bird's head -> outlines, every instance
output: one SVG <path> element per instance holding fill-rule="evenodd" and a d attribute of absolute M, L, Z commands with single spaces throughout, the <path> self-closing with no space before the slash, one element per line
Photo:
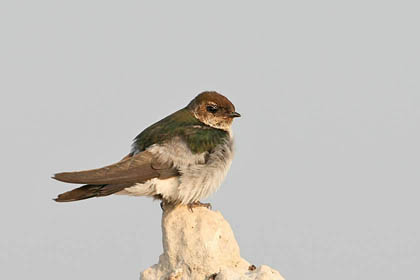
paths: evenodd
<path fill-rule="evenodd" d="M 233 104 L 224 96 L 214 91 L 207 91 L 201 93 L 192 100 L 187 107 L 194 115 L 197 119 L 205 124 L 215 128 L 221 129 L 229 131 L 233 121 L 233 118 L 242 116 L 236 112 Z"/>

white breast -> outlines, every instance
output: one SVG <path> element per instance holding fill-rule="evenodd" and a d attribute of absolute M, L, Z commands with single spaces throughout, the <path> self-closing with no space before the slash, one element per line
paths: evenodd
<path fill-rule="evenodd" d="M 230 167 L 233 157 L 233 138 L 229 139 L 224 143 L 217 146 L 212 153 L 205 152 L 200 154 L 193 154 L 182 139 L 176 138 L 170 142 L 160 145 L 154 144 L 146 150 L 152 152 L 161 162 L 171 162 L 180 172 L 181 176 L 163 180 L 157 179 L 153 179 L 126 189 L 119 194 L 142 195 L 150 196 L 157 195 L 161 195 L 165 200 L 186 204 L 200 200 L 205 198 L 217 190 L 225 177 Z"/>

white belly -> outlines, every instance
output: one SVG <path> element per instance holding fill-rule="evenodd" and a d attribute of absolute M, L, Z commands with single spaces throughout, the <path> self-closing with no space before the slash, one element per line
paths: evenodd
<path fill-rule="evenodd" d="M 170 178 L 162 180 L 156 178 L 149 180 L 142 184 L 137 184 L 118 193 L 121 194 L 139 196 L 150 196 L 161 195 L 164 200 L 185 204 L 191 203 L 206 198 L 218 189 L 229 169 L 233 158 L 233 142 L 231 140 L 226 143 L 215 148 L 212 153 L 192 154 L 183 142 L 178 141 L 162 145 L 154 145 L 147 149 L 151 152 L 160 160 L 164 162 L 169 161 L 179 170 L 180 176 Z"/>

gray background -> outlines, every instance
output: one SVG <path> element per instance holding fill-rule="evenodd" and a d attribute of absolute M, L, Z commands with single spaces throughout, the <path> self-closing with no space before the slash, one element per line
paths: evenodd
<path fill-rule="evenodd" d="M 234 123 L 237 151 L 232 168 L 220 190 L 209 199 L 215 209 L 220 210 L 233 227 L 244 257 L 256 265 L 267 264 L 277 269 L 288 279 L 420 279 L 419 209 L 420 157 L 419 108 L 420 102 L 419 1 L 46 1 L 2 1 L 0 5 L 1 179 L 0 213 L 1 217 L 0 260 L 0 279 L 137 279 L 140 271 L 157 262 L 161 250 L 160 206 L 149 199 L 117 196 L 67 204 L 57 204 L 50 199 L 72 187 L 49 178 L 54 172 L 98 167 L 114 162 L 128 153 L 132 139 L 145 127 L 185 105 L 201 90 L 217 90 L 229 97 L 243 116 Z"/>

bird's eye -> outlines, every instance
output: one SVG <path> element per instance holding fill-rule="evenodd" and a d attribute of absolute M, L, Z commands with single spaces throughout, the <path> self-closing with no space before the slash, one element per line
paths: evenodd
<path fill-rule="evenodd" d="M 207 111 L 214 114 L 215 113 L 218 111 L 218 107 L 215 105 L 208 105 L 206 108 Z"/>

